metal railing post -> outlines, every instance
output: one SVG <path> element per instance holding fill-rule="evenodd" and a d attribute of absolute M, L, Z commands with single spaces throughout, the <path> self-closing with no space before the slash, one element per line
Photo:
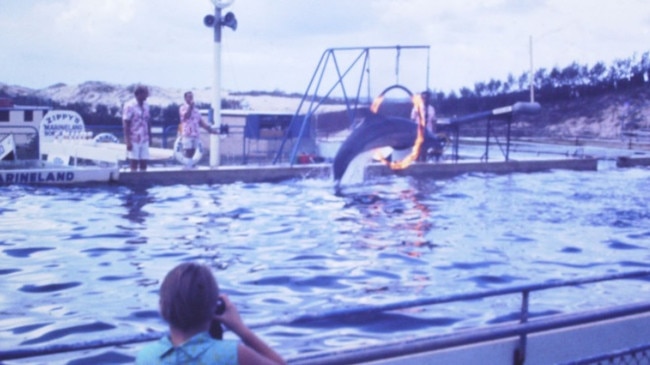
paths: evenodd
<path fill-rule="evenodd" d="M 515 351 L 514 356 L 514 365 L 523 365 L 525 361 L 526 357 L 527 337 L 527 333 L 521 333 L 518 347 Z M 520 323 L 523 324 L 528 322 L 529 314 L 529 301 L 530 291 L 525 289 L 522 293 L 522 299 L 520 317 Z"/>

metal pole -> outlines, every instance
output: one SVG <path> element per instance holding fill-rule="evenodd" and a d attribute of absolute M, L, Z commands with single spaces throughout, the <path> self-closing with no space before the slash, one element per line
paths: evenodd
<path fill-rule="evenodd" d="M 529 46 L 530 68 L 530 78 L 529 82 L 530 92 L 530 103 L 534 102 L 534 80 L 533 59 L 533 39 L 531 34 L 529 37 Z"/>
<path fill-rule="evenodd" d="M 221 25 L 220 21 L 221 17 L 221 7 L 215 6 L 214 40 L 213 59 L 214 63 L 213 86 L 212 84 L 213 97 L 211 106 L 213 110 L 213 126 L 218 129 L 221 125 Z M 210 150 L 209 163 L 210 167 L 216 167 L 220 165 L 220 160 L 219 135 L 212 133 L 210 135 Z"/>

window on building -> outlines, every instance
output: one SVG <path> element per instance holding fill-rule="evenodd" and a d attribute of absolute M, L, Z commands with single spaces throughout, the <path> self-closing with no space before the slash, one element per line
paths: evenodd
<path fill-rule="evenodd" d="M 27 122 L 33 122 L 34 120 L 34 111 L 32 110 L 28 110 L 24 112 L 24 121 Z"/>
<path fill-rule="evenodd" d="M 9 122 L 9 110 L 0 110 L 0 122 Z"/>

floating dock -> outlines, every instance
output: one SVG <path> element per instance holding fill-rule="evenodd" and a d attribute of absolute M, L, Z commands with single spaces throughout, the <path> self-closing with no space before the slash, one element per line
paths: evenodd
<path fill-rule="evenodd" d="M 113 183 L 131 186 L 173 185 L 178 184 L 224 184 L 240 182 L 247 183 L 274 182 L 299 179 L 331 179 L 332 173 L 331 163 L 315 164 L 275 165 L 245 166 L 221 166 L 214 168 L 199 166 L 193 169 L 186 169 L 181 166 L 159 167 L 151 167 L 147 172 L 140 172 L 120 171 Z M 557 169 L 580 171 L 597 171 L 598 160 L 594 158 L 566 159 L 531 160 L 519 161 L 438 163 L 415 163 L 403 170 L 392 170 L 383 164 L 375 163 L 366 166 L 366 176 L 372 177 L 393 175 L 435 179 L 448 178 L 468 173 L 483 173 L 504 174 L 521 172 L 526 173 L 546 171 Z"/>
<path fill-rule="evenodd" d="M 626 167 L 633 167 L 650 166 L 650 157 L 634 157 L 622 156 L 618 157 L 616 163 L 617 167 L 625 168 Z"/>

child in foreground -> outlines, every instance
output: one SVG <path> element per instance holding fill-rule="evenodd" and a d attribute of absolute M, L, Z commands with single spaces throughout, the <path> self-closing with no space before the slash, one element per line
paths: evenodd
<path fill-rule="evenodd" d="M 219 288 L 210 268 L 196 263 L 182 263 L 170 271 L 166 276 L 160 288 L 160 313 L 169 325 L 169 334 L 157 341 L 144 347 L 137 355 L 136 364 L 228 364 L 237 365 L 260 364 L 285 364 L 284 360 L 272 349 L 244 324 L 235 306 L 231 303 L 226 295 L 219 295 Z M 214 320 L 222 323 L 238 336 L 241 341 L 216 339 L 210 336 L 210 328 Z M 216 314 L 220 300 L 225 307 L 222 313 Z"/>

